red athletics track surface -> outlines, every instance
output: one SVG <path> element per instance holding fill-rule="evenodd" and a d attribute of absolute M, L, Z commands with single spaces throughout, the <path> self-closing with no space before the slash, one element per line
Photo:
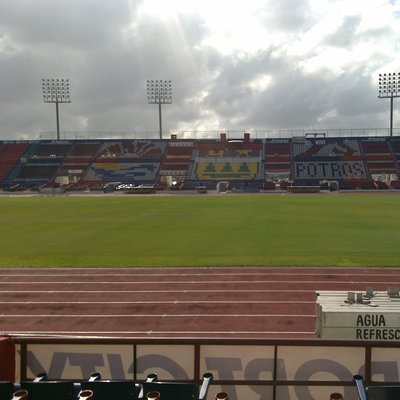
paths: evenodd
<path fill-rule="evenodd" d="M 0 334 L 31 335 L 71 335 L 144 338 L 180 338 L 314 338 L 315 312 L 314 306 L 315 290 L 363 291 L 368 287 L 378 290 L 385 290 L 389 287 L 400 286 L 400 269 L 370 268 L 230 268 L 120 268 L 106 269 L 56 268 L 46 269 L 42 268 L 0 269 Z"/>

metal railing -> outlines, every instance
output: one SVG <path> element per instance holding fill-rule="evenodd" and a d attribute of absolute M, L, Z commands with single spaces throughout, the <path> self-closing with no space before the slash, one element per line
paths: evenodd
<path fill-rule="evenodd" d="M 72 379 L 79 380 L 100 368 L 104 379 L 121 379 L 144 380 L 149 372 L 158 372 L 161 380 L 182 380 L 200 382 L 202 374 L 206 371 L 213 373 L 214 377 L 210 391 L 216 393 L 222 391 L 230 393 L 230 400 L 246 399 L 251 400 L 266 398 L 273 400 L 314 400 L 328 398 L 331 392 L 341 392 L 347 400 L 357 399 L 353 378 L 355 374 L 364 375 L 366 384 L 391 384 L 400 381 L 398 364 L 399 360 L 400 343 L 396 341 L 314 340 L 212 339 L 155 339 L 103 338 L 67 338 L 13 337 L 12 341 L 16 346 L 16 363 L 18 367 L 16 379 L 31 379 L 39 372 L 45 371 L 54 379 Z"/>
<path fill-rule="evenodd" d="M 195 131 L 173 130 L 164 132 L 163 139 L 170 139 L 172 135 L 176 135 L 177 139 L 218 139 L 221 133 L 225 133 L 228 139 L 243 138 L 244 133 L 249 133 L 252 139 L 274 138 L 279 139 L 290 138 L 298 136 L 304 136 L 308 134 L 323 134 L 327 137 L 382 137 L 389 136 L 389 128 L 342 128 L 334 129 L 330 128 L 328 129 L 280 129 L 248 130 L 210 131 Z M 91 140 L 99 139 L 103 140 L 108 139 L 159 139 L 159 131 L 62 131 L 60 134 L 60 140 Z M 50 131 L 48 132 L 41 132 L 38 139 L 41 140 L 57 140 L 57 132 Z M 393 128 L 393 136 L 400 136 L 400 128 Z"/>

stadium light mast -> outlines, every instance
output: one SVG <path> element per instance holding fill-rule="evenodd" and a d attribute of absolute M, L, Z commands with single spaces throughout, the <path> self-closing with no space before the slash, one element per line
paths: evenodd
<path fill-rule="evenodd" d="M 59 103 L 71 103 L 70 97 L 69 86 L 69 79 L 42 79 L 42 87 L 44 102 L 47 103 L 55 103 L 56 107 L 56 113 L 57 135 L 57 140 L 60 140 L 59 114 Z"/>
<path fill-rule="evenodd" d="M 158 104 L 159 108 L 159 131 L 160 139 L 162 139 L 162 119 L 161 104 L 172 104 L 172 80 L 147 80 L 147 98 L 149 104 Z"/>
<path fill-rule="evenodd" d="M 393 97 L 400 97 L 400 73 L 387 73 L 383 74 L 379 74 L 379 91 L 378 98 L 390 98 L 390 136 L 393 136 Z"/>

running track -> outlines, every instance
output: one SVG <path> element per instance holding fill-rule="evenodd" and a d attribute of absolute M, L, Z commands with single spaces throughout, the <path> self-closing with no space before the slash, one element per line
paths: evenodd
<path fill-rule="evenodd" d="M 389 287 L 400 286 L 400 268 L 387 269 L 297 268 L 180 268 L 82 269 L 78 268 L 48 269 L 40 268 L 0 269 L 0 334 L 23 335 L 102 336 L 113 337 L 148 338 L 314 338 L 315 314 L 314 303 L 316 290 L 364 291 L 368 287 L 378 290 L 385 290 Z"/>

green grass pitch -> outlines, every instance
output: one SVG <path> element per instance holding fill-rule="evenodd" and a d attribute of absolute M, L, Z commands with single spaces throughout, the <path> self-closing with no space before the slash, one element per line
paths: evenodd
<path fill-rule="evenodd" d="M 295 195 L 238 195 L 222 194 L 215 196 L 210 195 L 75 197 L 28 197 L 0 198 L 0 220 L 1 226 L 0 267 L 73 267 L 194 266 L 400 266 L 400 199 L 398 195 L 357 194 Z"/>

